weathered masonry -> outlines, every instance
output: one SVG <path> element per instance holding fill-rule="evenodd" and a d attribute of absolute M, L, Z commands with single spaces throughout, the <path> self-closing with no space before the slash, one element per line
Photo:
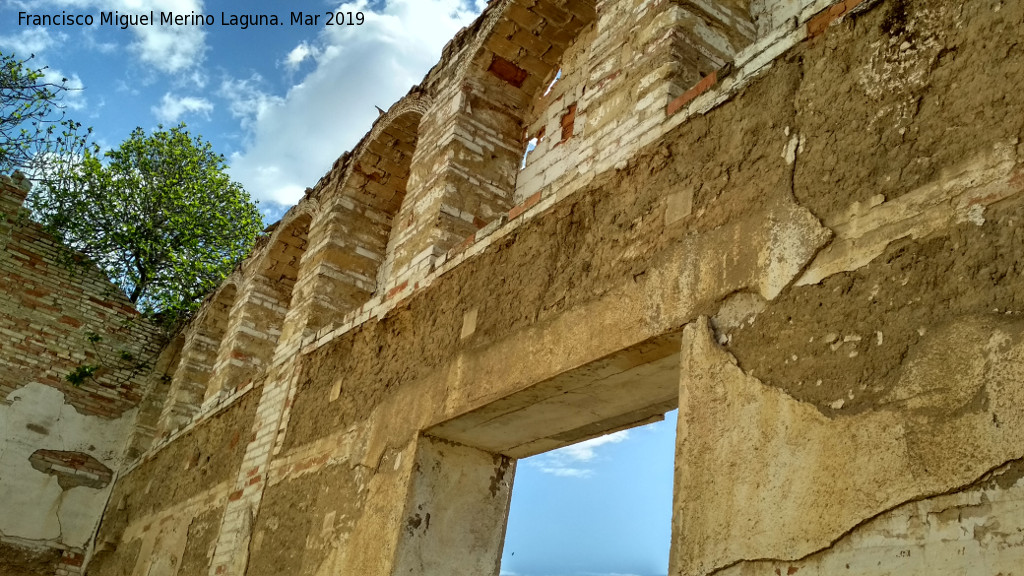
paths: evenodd
<path fill-rule="evenodd" d="M 0 574 L 78 574 L 110 493 L 115 472 L 153 442 L 152 431 L 135 425 L 139 413 L 157 414 L 156 393 L 144 402 L 150 375 L 137 365 L 152 366 L 160 347 L 157 329 L 141 319 L 130 303 L 96 269 L 69 269 L 65 261 L 73 254 L 25 217 L 22 206 L 30 185 L 17 174 L 15 180 L 0 175 Z M 64 377 L 77 367 L 88 365 L 102 367 L 96 374 L 74 387 Z"/>
<path fill-rule="evenodd" d="M 211 299 L 163 360 L 173 377 L 150 394 L 162 408 L 139 416 L 139 429 L 154 429 L 152 446 L 118 475 L 86 565 L 89 575 L 497 575 L 516 460 L 650 420 L 679 407 L 670 575 L 1024 575 L 1024 202 L 1024 2 L 986 0 L 496 0 L 447 46 L 438 65 L 318 182 Z"/>

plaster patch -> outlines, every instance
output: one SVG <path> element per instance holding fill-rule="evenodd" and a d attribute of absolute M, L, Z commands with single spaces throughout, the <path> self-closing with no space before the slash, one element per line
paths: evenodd
<path fill-rule="evenodd" d="M 1015 407 L 1024 403 L 1024 392 L 1017 383 L 1024 378 L 1024 324 L 965 316 L 959 322 L 931 332 L 910 354 L 896 390 L 878 411 L 831 417 L 744 372 L 731 354 L 714 343 L 706 318 L 686 327 L 683 336 L 671 574 L 707 575 L 743 560 L 795 561 L 826 548 L 863 521 L 908 502 L 973 484 L 992 470 L 1022 456 L 1024 418 Z M 990 342 L 1008 342 L 993 349 Z"/>
<path fill-rule="evenodd" d="M 91 488 L 100 489 L 106 487 L 111 481 L 113 473 L 110 469 L 91 456 L 85 453 L 48 450 L 41 449 L 34 452 L 29 459 L 32 467 L 41 472 L 58 477 L 58 484 L 65 490 L 79 486 L 86 486 Z"/>
<path fill-rule="evenodd" d="M 932 182 L 891 201 L 879 202 L 873 199 L 867 207 L 855 203 L 844 215 L 825 223 L 835 232 L 836 240 L 818 255 L 797 282 L 797 286 L 815 284 L 832 275 L 861 268 L 882 254 L 891 243 L 902 238 L 922 239 L 958 222 L 984 223 L 984 207 L 1021 193 L 1012 180 L 1017 165 L 1017 140 L 999 142 L 990 150 L 952 169 L 938 181 Z"/>
<path fill-rule="evenodd" d="M 65 483 L 69 490 L 63 490 L 54 472 L 62 472 L 51 467 L 50 472 L 42 473 L 33 466 L 33 454 L 80 453 L 111 471 L 121 465 L 121 452 L 136 410 L 130 410 L 115 421 L 82 415 L 69 404 L 60 390 L 37 383 L 31 383 L 8 394 L 5 403 L 0 403 L 0 434 L 5 440 L 0 446 L 0 494 L 4 494 L 4 513 L 0 515 L 0 532 L 6 536 L 41 541 L 55 541 L 71 547 L 84 547 L 103 510 L 109 490 L 107 483 L 102 489 L 78 487 Z M 48 435 L 40 435 L 39 429 L 48 429 Z M 35 462 L 40 463 L 41 457 L 36 455 Z"/>
<path fill-rule="evenodd" d="M 474 308 L 464 314 L 460 338 L 464 340 L 468 338 L 474 334 L 476 330 L 478 318 L 478 309 Z"/>

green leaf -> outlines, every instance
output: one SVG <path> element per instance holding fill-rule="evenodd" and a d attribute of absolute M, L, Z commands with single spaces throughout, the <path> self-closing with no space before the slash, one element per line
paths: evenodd
<path fill-rule="evenodd" d="M 43 186 L 36 186 L 26 202 L 40 222 L 66 244 L 78 248 L 89 263 L 100 268 L 143 313 L 171 327 L 179 324 L 197 309 L 207 291 L 215 287 L 250 251 L 263 226 L 258 208 L 243 187 L 229 178 L 224 157 L 215 153 L 210 144 L 189 133 L 184 123 L 169 129 L 161 128 L 149 134 L 137 127 L 120 146 L 102 153 L 93 145 L 82 147 L 81 155 L 53 170 Z"/>

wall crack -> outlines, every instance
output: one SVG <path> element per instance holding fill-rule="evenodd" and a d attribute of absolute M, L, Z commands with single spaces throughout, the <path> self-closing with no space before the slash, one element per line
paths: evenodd
<path fill-rule="evenodd" d="M 755 563 L 794 563 L 804 561 L 818 554 L 832 549 L 843 540 L 871 522 L 902 507 L 913 504 L 945 496 L 949 496 L 964 492 L 976 487 L 1000 475 L 1012 466 L 1024 464 L 1024 454 L 1020 457 L 1008 460 L 991 468 L 974 480 L 944 491 L 929 493 L 913 498 L 904 501 L 885 509 L 862 520 L 832 540 L 826 545 L 800 557 L 790 558 L 778 557 L 744 558 L 707 572 L 702 576 L 714 576 L 739 565 Z"/>

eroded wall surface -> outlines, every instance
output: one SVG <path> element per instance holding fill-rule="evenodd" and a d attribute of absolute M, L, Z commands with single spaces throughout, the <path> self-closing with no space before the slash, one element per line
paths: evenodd
<path fill-rule="evenodd" d="M 1024 93 L 1014 88 L 1024 65 L 1019 35 L 1024 6 L 1010 2 L 939 0 L 708 2 L 498 1 L 448 45 L 438 66 L 308 193 L 214 296 L 187 332 L 153 446 L 119 480 L 100 531 L 91 575 L 497 574 L 516 459 L 649 421 L 679 406 L 670 574 L 1018 574 L 1022 568 L 1021 462 L 1024 439 L 1021 259 L 1024 255 Z"/>
<path fill-rule="evenodd" d="M 65 260 L 73 255 L 20 211 L 29 183 L 4 177 L 0 180 L 0 572 L 18 574 L 78 573 L 106 503 L 115 475 L 125 461 L 128 440 L 133 434 L 139 406 L 148 389 L 161 345 L 159 331 L 141 318 L 128 301 L 95 269 L 73 267 Z M 101 369 L 75 386 L 65 379 L 75 368 L 92 365 Z"/>

